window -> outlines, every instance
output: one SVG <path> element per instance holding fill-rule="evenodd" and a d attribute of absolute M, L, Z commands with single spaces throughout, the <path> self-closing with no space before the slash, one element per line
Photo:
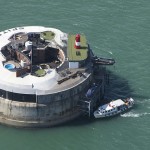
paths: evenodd
<path fill-rule="evenodd" d="M 9 99 L 10 100 L 24 102 L 36 102 L 36 95 L 28 94 L 23 94 L 15 93 L 7 91 L 0 89 L 0 97 Z M 6 94 L 7 92 L 7 96 L 6 98 Z"/>
<path fill-rule="evenodd" d="M 5 98 L 6 98 L 6 91 L 1 89 L 0 90 L 0 97 Z"/>

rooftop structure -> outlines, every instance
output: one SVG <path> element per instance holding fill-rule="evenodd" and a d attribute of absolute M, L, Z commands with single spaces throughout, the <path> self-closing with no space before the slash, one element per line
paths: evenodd
<path fill-rule="evenodd" d="M 82 61 L 87 59 L 88 55 L 88 45 L 86 39 L 87 38 L 83 35 L 81 35 L 81 38 L 80 47 L 81 48 L 77 49 L 74 47 L 75 43 L 75 36 L 77 35 L 69 35 L 68 38 L 68 55 L 69 61 Z"/>

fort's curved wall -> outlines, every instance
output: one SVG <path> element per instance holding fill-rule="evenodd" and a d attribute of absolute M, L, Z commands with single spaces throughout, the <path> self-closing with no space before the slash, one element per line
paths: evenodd
<path fill-rule="evenodd" d="M 69 79 L 61 77 L 61 72 L 69 67 L 69 59 L 67 53 L 66 40 L 64 43 L 64 39 L 68 36 L 59 30 L 52 28 L 48 28 L 36 26 L 32 26 L 30 27 L 19 27 L 7 30 L 0 32 L 0 41 L 2 41 L 0 45 L 0 50 L 4 49 L 4 48 L 10 44 L 10 39 L 16 34 L 21 32 L 26 33 L 40 33 L 46 31 L 51 31 L 55 33 L 55 37 L 51 44 L 55 43 L 59 50 L 59 55 L 61 63 L 60 66 L 55 67 L 54 66 L 55 70 L 51 68 L 43 78 L 34 77 L 31 73 L 26 76 L 19 77 L 22 72 L 17 74 L 4 68 L 4 64 L 7 59 L 9 60 L 12 56 L 11 55 L 7 58 L 0 55 L 1 62 L 0 65 L 1 69 L 0 88 L 0 123 L 14 126 L 19 127 L 48 127 L 56 125 L 68 121 L 77 117 L 81 114 L 81 110 L 79 108 L 79 103 L 85 96 L 85 94 L 91 85 L 93 81 L 93 70 L 91 62 L 91 55 L 93 58 L 94 54 L 89 54 L 88 58 L 81 59 L 79 69 L 72 68 L 74 73 L 70 75 L 68 75 Z M 13 57 L 20 62 L 21 60 L 25 61 L 29 66 L 31 61 L 27 59 L 23 54 L 16 50 Z M 92 96 L 92 101 L 94 104 L 98 101 L 93 101 L 93 99 L 97 100 L 101 95 L 97 92 L 94 99 Z M 38 53 L 38 57 L 40 54 L 44 55 L 43 59 L 39 61 L 41 64 L 45 60 L 45 56 L 44 52 L 39 54 Z M 103 90 L 99 93 L 103 93 L 104 89 L 104 85 L 102 83 L 102 88 L 98 91 Z M 89 70 L 87 71 L 82 71 L 85 73 L 80 72 L 80 69 Z M 63 80 L 65 82 L 58 82 Z M 81 73 L 75 73 L 75 71 Z M 26 69 L 30 69 L 30 67 Z M 75 75 L 78 74 L 79 76 Z M 57 79 L 62 79 L 62 80 Z"/>
<path fill-rule="evenodd" d="M 56 125 L 70 120 L 75 118 L 79 116 L 81 112 L 80 111 L 78 107 L 78 103 L 82 98 L 89 87 L 91 83 L 92 79 L 92 75 L 89 75 L 86 80 L 85 80 L 76 86 L 75 86 L 70 89 L 51 94 L 45 95 L 38 95 L 37 98 L 37 103 L 20 102 L 9 100 L 2 98 L 0 98 L 0 122 L 4 124 L 7 124 L 15 126 L 26 127 L 46 127 Z"/>

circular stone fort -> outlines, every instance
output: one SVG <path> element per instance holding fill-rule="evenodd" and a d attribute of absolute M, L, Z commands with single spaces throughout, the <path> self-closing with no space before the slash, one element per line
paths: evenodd
<path fill-rule="evenodd" d="M 84 112 L 88 113 L 90 115 L 93 110 L 103 97 L 105 90 L 106 76 L 105 65 L 111 64 L 110 60 L 105 60 L 95 57 L 86 40 L 86 36 L 82 35 L 67 34 L 55 28 L 50 28 L 39 26 L 27 26 L 25 27 L 18 27 L 0 32 L 0 105 L 0 123 L 18 127 L 48 127 L 60 124 L 78 117 Z M 95 77 L 95 73 L 99 80 L 97 81 Z M 96 72 L 98 68 L 98 75 Z M 95 89 L 90 91 L 89 89 Z"/>

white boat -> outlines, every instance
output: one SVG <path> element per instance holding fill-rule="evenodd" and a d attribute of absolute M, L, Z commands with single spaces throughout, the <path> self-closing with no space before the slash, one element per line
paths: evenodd
<path fill-rule="evenodd" d="M 133 107 L 134 103 L 134 100 L 131 98 L 130 98 L 123 100 L 119 99 L 112 101 L 109 103 L 101 106 L 95 111 L 94 112 L 94 117 L 97 118 L 109 117 L 114 116 L 123 112 L 124 112 L 129 109 Z"/>

